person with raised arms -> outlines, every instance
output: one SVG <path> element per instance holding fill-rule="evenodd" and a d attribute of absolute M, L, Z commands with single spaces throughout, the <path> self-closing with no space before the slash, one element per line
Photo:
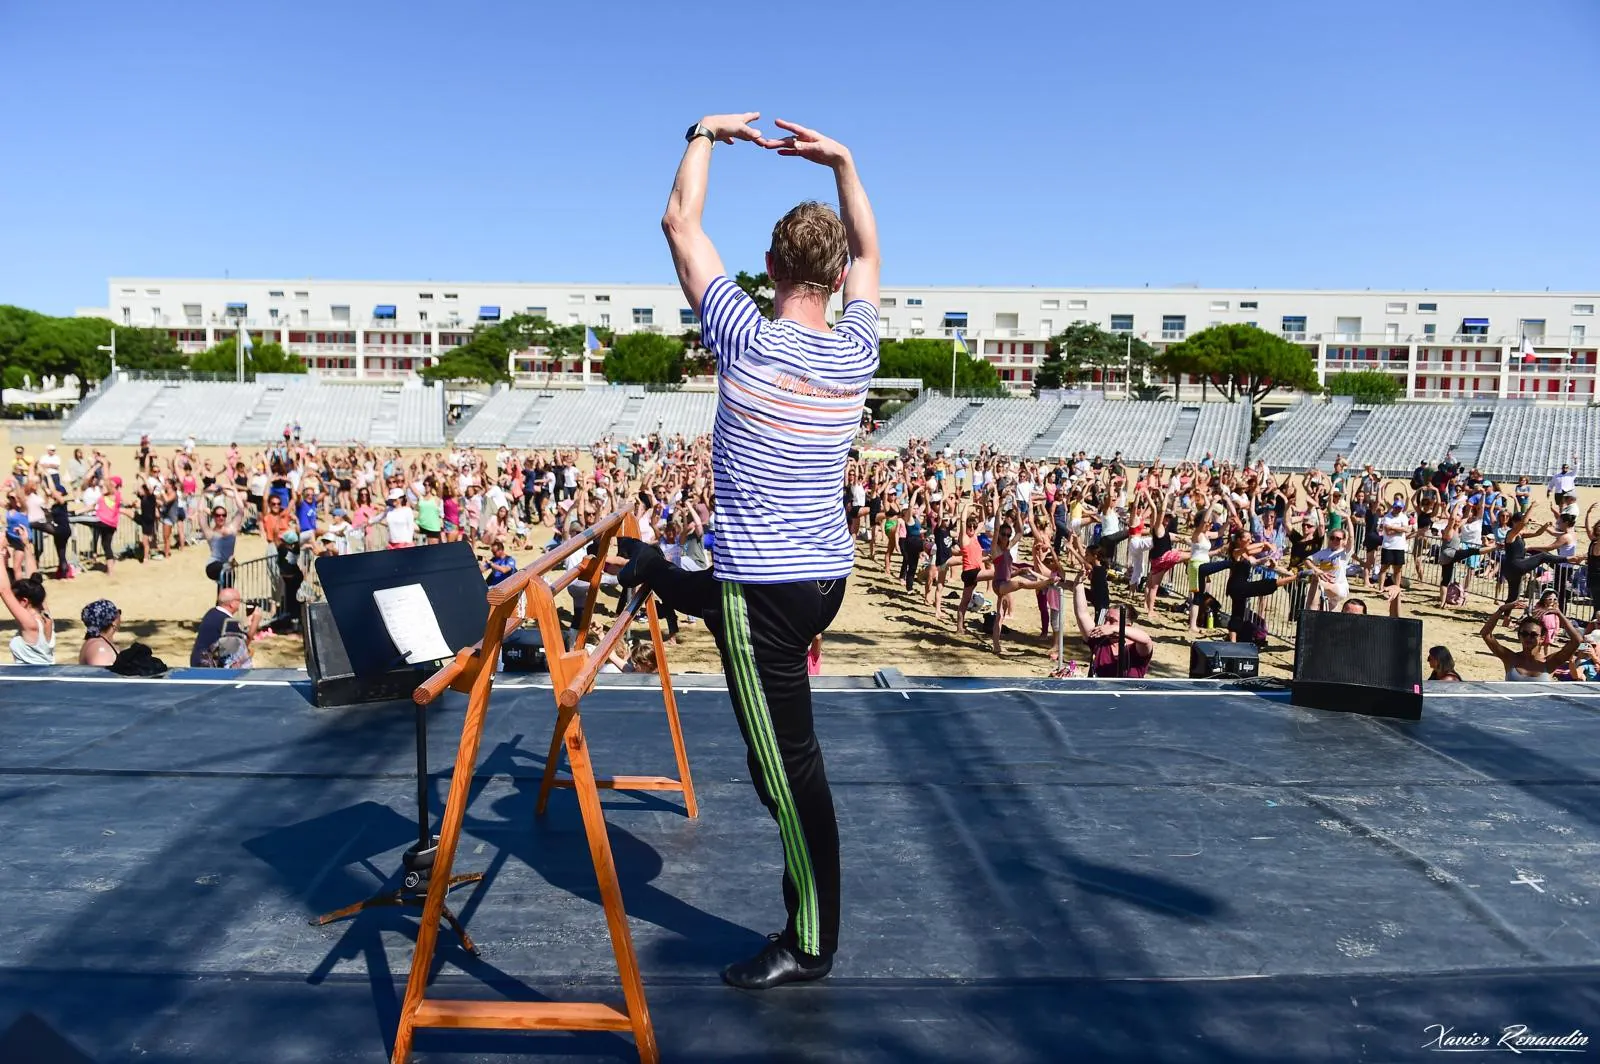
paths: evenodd
<path fill-rule="evenodd" d="M 759 989 L 826 976 L 832 968 L 840 919 L 840 853 L 835 809 L 814 727 L 806 653 L 838 613 L 856 556 L 841 497 L 848 457 L 878 365 L 879 250 L 875 222 L 851 152 L 838 142 L 793 122 L 776 122 L 791 135 L 770 139 L 751 126 L 758 113 L 709 116 L 691 127 L 662 224 L 684 294 L 700 318 L 703 342 L 715 354 L 719 384 L 711 458 L 716 503 L 711 571 L 689 572 L 671 564 L 656 545 L 622 539 L 618 549 L 630 560 L 617 577 L 624 586 L 647 584 L 668 608 L 705 619 L 717 642 L 758 797 L 778 823 L 784 858 L 783 892 L 788 921 L 758 955 L 727 967 L 722 978 L 736 988 Z M 755 303 L 729 276 L 701 222 L 713 147 L 742 141 L 830 168 L 836 181 L 840 211 L 812 201 L 787 211 L 772 230 L 766 268 L 774 284 L 773 318 L 765 319 Z M 842 287 L 843 313 L 830 323 L 829 304 Z"/>

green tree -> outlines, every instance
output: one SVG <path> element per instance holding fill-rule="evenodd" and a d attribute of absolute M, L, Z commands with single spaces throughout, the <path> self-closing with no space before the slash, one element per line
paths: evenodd
<path fill-rule="evenodd" d="M 932 338 L 912 338 L 900 340 L 883 340 L 880 345 L 879 377 L 905 377 L 921 379 L 925 387 L 944 391 L 950 388 L 952 360 L 952 341 Z M 984 361 L 956 351 L 956 390 L 979 395 L 1001 395 L 1008 394 L 993 365 Z"/>
<path fill-rule="evenodd" d="M 1326 390 L 1329 395 L 1350 396 L 1358 402 L 1369 404 L 1392 404 L 1404 395 L 1404 386 L 1391 375 L 1377 370 L 1365 370 L 1339 373 L 1328 378 Z"/>
<path fill-rule="evenodd" d="M 78 379 L 80 395 L 86 395 L 92 384 L 104 378 L 109 371 L 109 356 L 97 350 L 100 345 L 109 343 L 112 325 L 103 319 L 40 316 L 31 325 L 16 352 L 17 362 L 35 379 L 46 376 L 61 378 L 72 375 Z"/>
<path fill-rule="evenodd" d="M 1136 401 L 1150 401 L 1154 402 L 1169 401 L 1172 397 L 1163 386 L 1155 384 L 1140 384 L 1133 387 L 1130 397 Z"/>
<path fill-rule="evenodd" d="M 24 360 L 21 351 L 30 333 L 45 316 L 24 308 L 8 305 L 0 305 L 0 380 L 5 388 L 21 387 L 25 377 L 32 376 L 31 368 Z"/>
<path fill-rule="evenodd" d="M 1044 359 L 1034 375 L 1034 396 L 1045 390 L 1054 390 L 1062 388 L 1066 382 L 1067 367 L 1062 357 L 1059 346 L 1052 342 L 1047 345 L 1047 351 Z"/>
<path fill-rule="evenodd" d="M 617 337 L 605 358 L 604 367 L 606 379 L 614 383 L 654 383 L 677 384 L 683 382 L 685 367 L 685 347 L 680 339 L 648 332 L 634 332 Z"/>
<path fill-rule="evenodd" d="M 1153 363 L 1157 369 L 1174 375 L 1184 373 L 1201 378 L 1221 391 L 1230 402 L 1242 397 L 1251 405 L 1253 418 L 1256 404 L 1271 391 L 1282 388 L 1309 391 L 1317 389 L 1315 365 L 1311 357 L 1303 348 L 1276 335 L 1247 324 L 1226 324 L 1205 329 L 1166 349 Z"/>
<path fill-rule="evenodd" d="M 494 329 L 478 330 L 466 343 L 448 349 L 431 365 L 421 370 L 420 375 L 425 381 L 472 380 L 490 384 L 507 382 L 512 379 L 508 369 L 509 349 L 501 332 Z"/>
<path fill-rule="evenodd" d="M 734 279 L 735 283 L 749 295 L 756 304 L 762 315 L 770 319 L 774 313 L 774 287 L 769 275 L 764 271 L 754 275 L 741 270 Z"/>
<path fill-rule="evenodd" d="M 247 376 L 263 373 L 306 373 L 306 367 L 300 357 L 287 351 L 278 343 L 253 343 L 251 351 L 246 357 L 244 368 Z M 237 368 L 237 340 L 232 336 L 191 357 L 189 368 L 197 372 L 233 375 Z"/>
<path fill-rule="evenodd" d="M 180 371 L 190 367 L 189 359 L 180 351 L 168 332 L 160 329 L 114 326 L 118 367 L 138 370 Z"/>
<path fill-rule="evenodd" d="M 1141 339 L 1127 334 L 1107 332 L 1095 323 L 1076 322 L 1050 340 L 1050 350 L 1059 354 L 1063 382 L 1075 382 L 1088 378 L 1096 371 L 1100 371 L 1102 392 L 1107 391 L 1110 377 L 1113 373 L 1130 372 L 1130 381 L 1142 380 L 1145 370 L 1152 362 L 1156 353 L 1153 347 Z"/>

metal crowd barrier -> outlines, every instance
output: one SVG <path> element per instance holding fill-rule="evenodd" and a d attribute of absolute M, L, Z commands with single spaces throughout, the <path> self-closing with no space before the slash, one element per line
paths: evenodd
<path fill-rule="evenodd" d="M 1253 610 L 1264 620 L 1268 635 L 1293 647 L 1300 615 L 1314 594 L 1314 578 L 1302 573 L 1295 582 L 1269 595 L 1251 600 Z M 1547 589 L 1556 590 L 1566 611 L 1576 599 L 1587 599 L 1593 606 L 1595 589 L 1588 588 L 1586 567 L 1580 559 L 1554 566 L 1554 579 L 1547 584 L 1537 584 L 1533 573 L 1524 582 L 1524 596 L 1535 595 Z M 1505 582 L 1498 572 L 1494 577 L 1478 576 L 1464 594 L 1484 607 L 1504 601 Z M 1187 562 L 1163 574 L 1162 589 L 1186 604 L 1193 593 Z M 1423 584 L 1438 589 L 1443 569 L 1438 558 L 1439 544 L 1435 541 L 1425 547 L 1422 559 Z M 1222 605 L 1218 615 L 1219 625 L 1228 623 L 1228 599 L 1225 593 L 1227 574 L 1223 572 L 1210 574 L 1204 589 Z M 1114 563 L 1125 570 L 1129 564 L 1128 542 L 1123 539 L 1116 548 Z M 1415 560 L 1409 555 L 1401 575 L 1415 581 Z M 1351 591 L 1359 598 L 1365 588 L 1358 576 L 1351 578 Z M 1498 548 L 1483 556 L 1498 561 L 1501 552 Z M 1090 529 L 1080 533 L 1086 545 L 1091 541 Z M 1252 576 L 1267 574 L 1263 568 Z"/>
<path fill-rule="evenodd" d="M 83 515 L 71 521 L 71 536 L 67 541 L 68 562 L 82 567 L 88 561 L 99 559 L 95 546 L 95 535 L 98 524 L 91 515 Z M 122 559 L 139 550 L 140 534 L 137 522 L 125 512 L 120 518 L 113 540 L 113 553 L 116 559 Z M 54 535 L 35 528 L 31 532 L 39 569 L 47 571 L 58 569 L 59 563 Z"/>

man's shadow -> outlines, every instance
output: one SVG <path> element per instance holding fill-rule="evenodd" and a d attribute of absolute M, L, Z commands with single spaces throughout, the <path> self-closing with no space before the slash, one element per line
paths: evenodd
<path fill-rule="evenodd" d="M 494 848 L 495 854 L 485 872 L 485 890 L 476 891 L 460 911 L 464 923 L 483 900 L 508 859 L 518 858 L 550 885 L 595 905 L 596 931 L 604 926 L 598 882 L 576 797 L 570 788 L 555 788 L 544 816 L 535 815 L 545 756 L 520 749 L 521 735 L 497 745 L 479 767 L 462 830 Z M 764 935 L 701 909 L 654 885 L 666 862 L 654 845 L 616 823 L 617 817 L 639 812 L 670 812 L 678 815 L 664 820 L 665 834 L 657 841 L 671 851 L 681 836 L 694 830 L 679 804 L 651 792 L 631 792 L 623 796 L 601 791 L 607 832 L 624 906 L 629 916 L 652 924 L 672 934 L 634 947 L 660 964 L 699 973 L 718 968 L 732 958 L 750 954 L 766 943 Z M 495 799 L 489 807 L 495 818 L 472 816 L 474 802 L 491 780 L 508 778 L 513 789 Z M 682 843 L 693 846 L 692 833 Z"/>

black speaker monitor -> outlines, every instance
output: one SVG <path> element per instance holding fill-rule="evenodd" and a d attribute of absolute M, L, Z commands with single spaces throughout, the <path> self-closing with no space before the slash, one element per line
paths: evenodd
<path fill-rule="evenodd" d="M 428 672 L 402 663 L 388 669 L 357 676 L 351 665 L 348 651 L 336 625 L 329 603 L 317 601 L 305 604 L 303 618 L 306 666 L 312 684 L 313 704 L 319 707 L 349 706 L 372 702 L 408 699 Z"/>
<path fill-rule="evenodd" d="M 1255 644 L 1246 642 L 1231 642 L 1219 640 L 1201 640 L 1191 644 L 1190 678 L 1202 679 L 1213 678 L 1256 678 L 1259 674 L 1259 652 Z"/>
<path fill-rule="evenodd" d="M 1376 615 L 1307 610 L 1301 613 L 1298 626 L 1291 703 L 1297 706 L 1351 712 L 1409 720 L 1421 719 L 1423 628 L 1419 620 Z"/>

